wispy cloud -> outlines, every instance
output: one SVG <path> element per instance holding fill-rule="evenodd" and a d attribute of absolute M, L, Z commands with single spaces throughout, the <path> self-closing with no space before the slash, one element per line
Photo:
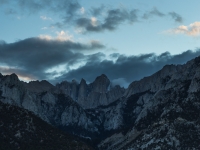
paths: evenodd
<path fill-rule="evenodd" d="M 47 28 L 49 27 L 43 27 L 40 29 L 45 30 L 49 29 Z"/>
<path fill-rule="evenodd" d="M 181 23 L 183 20 L 183 19 L 180 15 L 175 12 L 169 12 L 169 14 L 172 18 L 173 19 L 177 22 Z"/>
<path fill-rule="evenodd" d="M 57 36 L 57 40 L 64 41 L 73 41 L 73 36 L 68 34 L 68 33 L 62 30 L 63 31 L 57 32 L 56 31 Z"/>
<path fill-rule="evenodd" d="M 158 8 L 154 8 L 150 11 L 145 13 L 143 16 L 144 19 L 148 19 L 153 16 L 163 17 L 166 15 L 164 14 L 157 9 Z"/>
<path fill-rule="evenodd" d="M 54 37 L 50 35 L 46 34 L 43 34 L 38 37 L 41 39 L 51 41 L 51 40 L 54 41 L 52 40 L 57 41 L 73 41 L 73 36 L 71 35 L 66 31 L 61 30 L 59 33 L 58 31 L 54 33 L 56 33 L 56 36 Z M 45 26 L 44 29 L 46 29 Z"/>
<path fill-rule="evenodd" d="M 200 22 L 194 22 L 187 26 L 183 25 L 179 26 L 176 28 L 170 29 L 164 32 L 167 32 L 165 33 L 176 34 L 183 34 L 189 36 L 199 36 L 200 34 Z"/>
<path fill-rule="evenodd" d="M 83 14 L 85 14 L 85 8 L 83 7 L 80 8 L 80 13 Z"/>
<path fill-rule="evenodd" d="M 44 20 L 48 20 L 53 21 L 53 19 L 49 17 L 45 16 L 40 16 L 40 19 Z"/>
<path fill-rule="evenodd" d="M 161 17 L 161 18 L 170 16 L 175 22 L 181 23 L 183 20 L 182 16 L 175 12 L 170 12 L 167 14 L 164 13 L 160 11 L 156 8 L 151 9 L 153 10 L 147 12 L 143 14 L 142 18 L 145 19 L 149 19 L 153 17 Z"/>

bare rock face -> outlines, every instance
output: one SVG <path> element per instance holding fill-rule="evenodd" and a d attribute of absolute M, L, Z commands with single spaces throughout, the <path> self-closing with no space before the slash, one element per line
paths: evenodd
<path fill-rule="evenodd" d="M 61 90 L 61 92 L 67 94 L 65 95 L 69 95 L 74 101 L 77 101 L 78 85 L 79 84 L 75 81 L 77 80 L 72 80 L 72 82 L 70 82 L 64 81 L 59 84 L 56 85 L 57 88 Z"/>
<path fill-rule="evenodd" d="M 108 86 L 110 85 L 110 81 L 105 74 L 101 74 L 103 75 L 97 77 L 93 83 L 91 84 L 92 88 L 93 93 L 94 92 L 101 93 L 106 93 L 108 90 Z"/>
<path fill-rule="evenodd" d="M 87 85 L 85 80 L 83 79 L 82 78 L 79 86 L 78 95 L 78 102 L 80 102 L 80 103 L 85 101 L 85 100 L 87 96 L 88 91 L 89 89 L 88 90 L 88 85 Z"/>
<path fill-rule="evenodd" d="M 77 82 L 74 80 L 72 80 L 71 87 L 71 94 L 70 95 L 72 98 L 73 99 L 76 101 L 77 101 L 78 85 Z"/>
<path fill-rule="evenodd" d="M 49 91 L 54 89 L 54 86 L 47 81 L 45 80 L 41 80 L 43 81 L 32 81 L 26 84 L 27 83 L 24 83 L 27 90 L 38 93 L 40 92 Z"/>
<path fill-rule="evenodd" d="M 174 86 L 179 87 L 180 84 L 178 83 L 181 81 L 192 80 L 192 83 L 189 90 L 192 91 L 196 91 L 197 88 L 198 90 L 198 85 L 199 85 L 198 81 L 200 78 L 199 71 L 200 73 L 200 57 L 198 57 L 186 63 L 187 64 L 181 65 L 167 65 L 163 67 L 163 69 L 148 77 L 146 77 L 139 81 L 135 81 L 130 84 L 124 95 L 127 97 L 128 97 L 133 94 L 142 92 L 150 90 L 152 92 L 156 92 L 160 90 L 167 89 L 169 89 Z"/>
<path fill-rule="evenodd" d="M 22 97 L 23 97 L 25 88 L 23 86 L 22 82 L 20 82 L 16 74 L 10 74 L 12 75 L 8 75 L 1 77 L 1 82 L 0 86 L 1 96 L 3 97 L 2 101 L 8 103 L 16 105 L 21 105 Z"/>
<path fill-rule="evenodd" d="M 71 84 L 69 82 L 65 81 L 61 82 L 61 83 L 56 85 L 57 88 L 61 90 L 61 92 L 65 94 L 70 96 L 71 94 Z"/>
<path fill-rule="evenodd" d="M 107 77 L 103 75 L 99 77 L 92 83 L 88 85 L 84 79 L 82 79 L 79 85 L 75 80 L 70 83 L 65 81 L 55 87 L 46 81 L 33 81 L 29 83 L 25 83 L 19 80 L 15 74 L 8 76 L 0 76 L 0 101 L 14 105 L 19 107 L 24 108 L 32 112 L 48 123 L 61 128 L 73 134 L 76 134 L 82 137 L 86 136 L 87 138 L 94 137 L 104 133 L 104 131 L 116 130 L 123 125 L 123 119 L 120 107 L 122 106 L 119 103 L 116 108 L 114 104 L 112 107 L 107 107 L 107 104 L 110 104 L 115 101 L 123 95 L 124 89 L 119 86 L 115 86 L 109 90 L 108 89 L 110 82 Z M 82 108 L 93 108 L 99 106 L 103 106 L 106 108 L 99 108 L 99 111 L 95 111 L 95 108 L 90 110 L 94 113 L 89 113 L 88 111 Z M 77 101 L 71 98 L 77 98 Z"/>
<path fill-rule="evenodd" d="M 130 84 L 124 95 L 123 103 L 121 106 L 123 118 L 123 126 L 122 130 L 106 138 L 98 145 L 100 149 L 105 149 L 109 150 L 113 149 L 117 150 L 126 149 L 133 149 L 137 150 L 142 149 L 175 149 L 179 150 L 184 149 L 199 149 L 200 132 L 200 124 L 199 119 L 200 115 L 200 102 L 199 98 L 200 94 L 200 56 L 182 65 L 168 65 L 156 73 L 139 81 L 136 81 Z"/>
<path fill-rule="evenodd" d="M 99 142 L 98 149 L 113 149 L 117 150 L 124 149 L 181 149 L 200 149 L 199 143 L 200 139 L 200 99 L 200 56 L 182 65 L 168 65 L 154 74 L 139 81 L 133 81 L 127 90 L 124 89 L 119 86 L 111 87 L 109 79 L 104 75 L 97 77 L 94 82 L 87 84 L 83 78 L 79 85 L 75 80 L 71 82 L 65 81 L 53 87 L 45 81 L 39 82 L 34 82 L 28 85 L 20 81 L 15 74 L 8 76 L 0 76 L 0 101 L 28 109 L 47 122 L 66 131 L 66 130 L 81 137 L 85 137 Z M 39 86 L 37 90 L 34 88 Z"/>
<path fill-rule="evenodd" d="M 80 105 L 84 108 L 94 108 L 98 106 L 105 105 L 109 104 L 110 103 L 108 97 L 107 99 L 108 86 L 110 85 L 110 81 L 107 77 L 106 75 L 102 74 L 102 75 L 97 77 L 94 82 L 88 85 L 89 89 L 89 91 L 87 97 L 86 96 L 85 101 L 81 102 L 80 101 Z"/>
<path fill-rule="evenodd" d="M 64 129 L 70 126 L 72 127 L 75 126 L 81 128 L 83 132 L 86 130 L 89 132 L 96 132 L 97 129 L 94 124 L 83 109 L 74 101 L 70 97 L 58 90 L 52 85 L 46 81 L 34 81 L 29 83 L 25 83 L 21 81 L 19 81 L 18 77 L 14 74 L 11 75 L 3 76 L 2 75 L 0 85 L 0 101 L 20 107 L 24 108 L 32 112 L 48 123 L 53 125 L 62 127 Z M 71 84 L 72 89 L 76 90 L 77 86 L 76 81 Z"/>
<path fill-rule="evenodd" d="M 108 98 L 110 102 L 113 102 L 118 99 L 121 98 L 125 91 L 126 90 L 118 85 L 117 85 L 113 87 L 107 92 L 107 100 Z"/>
<path fill-rule="evenodd" d="M 138 93 L 140 93 L 149 90 L 153 92 L 155 92 L 159 90 L 160 89 L 164 88 L 166 84 L 171 78 L 173 74 L 177 73 L 177 72 L 179 69 L 179 67 L 174 65 L 166 65 L 168 66 L 164 66 L 163 69 L 152 75 L 153 76 L 146 77 L 139 81 L 135 81 L 131 83 L 125 93 L 125 96 L 128 97 L 133 94 Z"/>
<path fill-rule="evenodd" d="M 117 86 L 110 88 L 110 81 L 105 74 L 101 74 L 103 75 L 97 77 L 94 82 L 90 83 L 92 84 L 87 84 L 85 80 L 83 78 L 80 83 L 81 84 L 75 84 L 74 80 L 70 83 L 66 81 L 62 82 L 59 84 L 57 84 L 57 87 L 63 91 L 63 93 L 67 94 L 67 95 L 71 96 L 71 98 L 79 104 L 85 109 L 95 108 L 99 106 L 104 106 L 109 104 L 120 98 L 124 93 L 125 89 L 120 87 L 121 86 Z"/>
<path fill-rule="evenodd" d="M 10 75 L 7 75 L 4 82 L 8 83 L 10 85 L 18 84 L 19 82 L 18 76 L 14 73 Z"/>

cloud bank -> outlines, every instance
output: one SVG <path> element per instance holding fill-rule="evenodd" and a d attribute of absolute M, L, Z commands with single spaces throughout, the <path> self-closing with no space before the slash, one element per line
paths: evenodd
<path fill-rule="evenodd" d="M 172 55 L 167 52 L 157 55 L 153 53 L 134 56 L 127 56 L 117 53 L 110 54 L 110 60 L 103 52 L 106 48 L 106 46 L 98 41 L 92 40 L 87 43 L 83 43 L 74 41 L 73 36 L 69 35 L 65 30 L 61 30 L 61 32 L 57 32 L 57 36 L 53 37 L 48 35 L 41 35 L 38 37 L 29 38 L 12 43 L 7 43 L 3 41 L 0 41 L 0 72 L 4 74 L 16 73 L 25 80 L 35 80 L 48 79 L 53 83 L 60 82 L 64 80 L 68 80 L 85 78 L 88 82 L 92 82 L 97 76 L 103 73 L 107 75 L 114 84 L 119 84 L 126 86 L 131 82 L 153 74 L 167 64 L 181 64 L 195 57 L 200 55 L 200 50 L 194 51 L 189 50 L 177 55 Z M 175 12 L 163 12 L 156 8 L 154 8 L 144 13 L 140 10 L 133 8 L 129 9 L 122 7 L 114 7 L 102 5 L 98 7 L 92 7 L 87 10 L 81 5 L 81 1 L 75 0 L 61 0 L 57 1 L 53 0 L 20 0 L 16 1 L 10 0 L 0 0 L 0 7 L 3 8 L 5 14 L 10 15 L 22 14 L 23 15 L 30 15 L 41 12 L 51 12 L 47 16 L 41 14 L 37 16 L 44 21 L 48 21 L 53 25 L 59 28 L 64 28 L 67 26 L 73 26 L 83 33 L 94 33 L 117 30 L 120 25 L 125 24 L 132 24 L 156 17 L 159 18 L 169 17 L 177 23 L 181 23 L 183 20 L 182 16 Z M 198 36 L 200 33 L 200 22 L 195 22 L 187 26 L 183 25 L 168 31 L 173 34 L 184 34 L 190 36 Z M 61 19 L 54 23 L 54 19 L 50 14 L 52 13 L 57 14 Z M 91 51 L 89 55 L 84 54 L 87 51 Z M 96 53 L 96 50 L 103 50 L 98 53 Z M 48 27 L 43 27 L 42 29 L 48 29 Z"/>
<path fill-rule="evenodd" d="M 84 56 L 83 51 L 92 51 L 98 49 L 106 47 L 100 43 L 93 41 L 85 44 L 76 42 L 68 41 L 61 41 L 52 39 L 40 38 L 30 38 L 13 43 L 8 44 L 4 42 L 0 42 L 0 62 L 1 66 L 6 66 L 0 69 L 1 73 L 11 73 L 14 71 L 20 75 L 25 74 L 29 74 L 28 77 L 34 79 L 46 79 L 53 75 L 53 74 L 57 72 L 51 73 L 47 73 L 46 71 L 54 67 L 58 67 L 60 65 L 68 66 L 72 66 L 88 58 Z"/>
<path fill-rule="evenodd" d="M 101 54 L 92 55 L 89 57 L 91 57 L 85 65 L 77 69 L 68 71 L 68 72 L 57 78 L 56 81 L 77 79 L 79 80 L 82 78 L 86 79 L 87 81 L 92 82 L 95 78 L 97 76 L 103 73 L 105 74 L 112 80 L 116 83 L 120 83 L 122 85 L 126 87 L 128 82 L 129 83 L 130 83 L 135 80 L 138 80 L 146 76 L 152 75 L 152 74 L 161 69 L 164 65 L 171 64 L 182 64 L 195 57 L 200 55 L 200 50 L 194 51 L 189 50 L 177 55 L 172 55 L 168 52 L 163 53 L 159 55 L 157 55 L 153 53 L 140 55 L 138 56 L 126 56 L 118 54 L 114 55 L 117 56 L 117 60 L 115 62 L 111 60 L 106 60 L 105 58 L 102 62 L 101 59 L 98 59 L 98 55 L 103 55 Z"/>
<path fill-rule="evenodd" d="M 97 76 L 103 73 L 107 75 L 115 84 L 119 83 L 125 86 L 129 83 L 135 80 L 138 80 L 146 76 L 153 74 L 167 64 L 182 64 L 191 59 L 195 57 L 200 55 L 200 50 L 193 51 L 189 50 L 182 53 L 178 55 L 172 55 L 168 52 L 163 53 L 159 55 L 153 53 L 140 55 L 136 56 L 126 56 L 121 54 L 115 53 L 111 54 L 109 61 L 105 54 L 101 52 L 88 55 L 84 55 L 84 51 L 91 51 L 95 52 L 96 49 L 101 49 L 106 47 L 100 43 L 79 43 L 71 41 L 67 41 L 49 40 L 38 38 L 29 38 L 27 39 L 8 44 L 2 41 L 0 43 L 0 72 L 4 74 L 16 73 L 21 77 L 34 80 L 49 79 L 53 83 L 60 82 L 64 80 L 70 80 L 75 79 L 79 80 L 84 77 L 88 82 L 92 82 Z M 61 71 L 59 71 L 59 67 L 63 67 Z M 79 63 L 78 67 L 73 68 Z"/>

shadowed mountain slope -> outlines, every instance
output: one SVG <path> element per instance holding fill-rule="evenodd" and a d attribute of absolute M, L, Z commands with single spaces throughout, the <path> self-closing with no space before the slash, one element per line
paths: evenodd
<path fill-rule="evenodd" d="M 0 149 L 3 150 L 15 149 L 32 150 L 45 150 L 43 149 L 54 150 L 69 149 L 73 150 L 78 149 L 76 150 L 81 150 L 83 149 L 88 150 L 93 149 L 84 143 L 80 141 L 80 139 L 73 137 L 64 133 L 52 126 L 48 124 L 27 110 L 25 110 L 21 108 L 0 102 Z"/>

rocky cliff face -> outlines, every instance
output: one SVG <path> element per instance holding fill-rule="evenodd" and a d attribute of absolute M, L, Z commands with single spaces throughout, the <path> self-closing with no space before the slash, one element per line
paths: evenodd
<path fill-rule="evenodd" d="M 45 81 L 39 82 L 33 82 L 28 84 L 20 81 L 16 75 L 4 76 L 0 75 L 0 101 L 25 108 L 33 112 L 47 122 L 73 134 L 89 139 L 94 143 L 97 144 L 99 149 L 156 149 L 200 149 L 199 145 L 200 137 L 200 102 L 199 98 L 200 94 L 200 56 L 182 65 L 168 65 L 151 76 L 146 77 L 139 81 L 134 81 L 126 90 L 118 86 L 112 87 L 108 78 L 104 75 L 97 77 L 94 82 L 87 84 L 83 78 L 79 84 L 75 81 L 69 82 L 65 81 L 55 86 L 50 84 Z M 38 87 L 36 90 L 34 87 Z"/>
<path fill-rule="evenodd" d="M 78 93 L 78 99 L 77 100 L 80 104 L 83 100 L 83 103 L 85 101 L 88 94 L 87 95 L 89 88 L 88 90 L 88 85 L 87 85 L 85 80 L 83 78 L 80 83 Z"/>
<path fill-rule="evenodd" d="M 67 96 L 52 85 L 50 83 L 46 83 L 46 81 L 37 82 L 30 82 L 29 84 L 19 81 L 18 77 L 14 74 L 9 76 L 5 76 L 1 77 L 0 90 L 1 95 L 0 99 L 2 102 L 10 104 L 24 108 L 31 111 L 50 124 L 63 127 L 63 128 L 76 125 L 77 127 L 81 128 L 90 132 L 95 132 L 97 129 L 94 124 L 83 109 L 82 107 L 81 107 L 68 96 Z"/>
<path fill-rule="evenodd" d="M 71 98 L 79 104 L 85 109 L 89 109 L 104 105 L 104 106 L 109 104 L 120 98 L 124 94 L 125 90 L 126 89 L 119 87 L 121 86 L 117 86 L 110 88 L 111 83 L 110 82 L 106 75 L 102 74 L 102 75 L 97 77 L 94 82 L 93 82 L 90 84 L 86 84 L 86 82 L 83 78 L 80 83 L 81 84 L 78 84 L 73 81 L 70 83 L 65 81 L 60 83 L 61 84 L 57 84 L 57 88 L 61 89 L 63 92 L 64 93 L 71 96 Z"/>
<path fill-rule="evenodd" d="M 142 149 L 175 149 L 179 150 L 186 149 L 199 149 L 200 132 L 200 124 L 199 120 L 200 116 L 200 103 L 199 99 L 200 89 L 200 76 L 199 72 L 200 66 L 200 56 L 182 65 L 170 65 L 166 66 L 161 70 L 153 75 L 132 83 L 126 91 L 122 106 L 123 122 L 124 127 L 121 131 L 114 134 L 104 140 L 98 145 L 100 149 L 133 149 L 137 150 Z"/>
<path fill-rule="evenodd" d="M 97 77 L 94 82 L 90 85 L 92 89 L 93 92 L 102 93 L 106 93 L 108 90 L 108 86 L 110 85 L 110 81 L 105 74 L 101 74 L 103 75 Z"/>
<path fill-rule="evenodd" d="M 25 83 L 23 83 L 26 89 L 29 91 L 37 93 L 48 91 L 50 91 L 54 89 L 55 89 L 54 86 L 47 81 L 45 80 L 41 80 L 43 81 L 32 81 L 28 83 L 23 82 Z"/>
<path fill-rule="evenodd" d="M 95 101 L 96 100 L 98 105 L 100 100 L 105 101 L 105 99 L 109 98 L 109 100 L 114 101 L 118 98 L 123 94 L 124 90 L 119 86 L 114 87 L 113 90 L 108 91 L 109 81 L 105 75 L 98 77 L 93 84 L 87 85 L 85 80 L 83 78 L 79 85 L 76 81 L 72 81 L 72 83 L 62 82 L 59 86 L 59 88 L 52 85 L 46 81 L 33 81 L 29 83 L 22 82 L 18 79 L 17 75 L 13 74 L 12 75 L 0 76 L 0 101 L 26 109 L 32 112 L 48 123 L 63 129 L 64 130 L 73 134 L 90 139 L 95 137 L 98 135 L 103 135 L 107 131 L 111 130 L 116 129 L 121 125 L 121 121 L 118 122 L 120 116 L 121 118 L 120 111 L 113 107 L 100 108 L 96 111 L 95 109 L 90 109 L 86 110 L 82 105 L 86 105 L 87 101 L 89 106 L 89 100 L 93 101 L 92 105 Z M 112 112 L 120 114 L 115 116 Z M 79 100 L 72 100 L 76 97 Z M 97 95 L 98 99 L 93 99 Z M 120 93 L 116 92 L 118 91 L 123 91 Z M 88 95 L 88 90 L 90 92 Z M 102 97 L 105 95 L 107 97 Z M 99 83 L 103 82 L 104 84 Z"/>

